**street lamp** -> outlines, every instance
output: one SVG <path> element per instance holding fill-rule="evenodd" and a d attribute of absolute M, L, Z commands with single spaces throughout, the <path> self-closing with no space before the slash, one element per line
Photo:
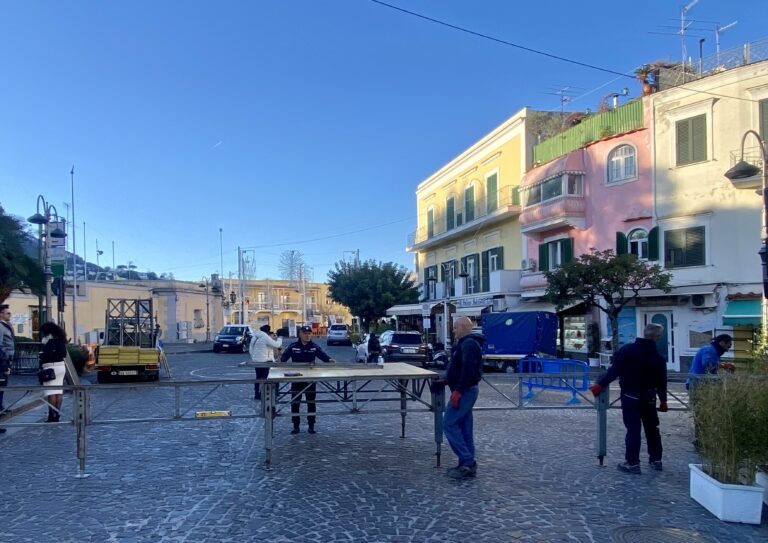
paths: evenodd
<path fill-rule="evenodd" d="M 205 289 L 206 301 L 206 342 L 210 342 L 210 331 L 209 308 L 209 282 L 207 277 L 203 279 L 204 283 L 199 284 L 198 286 Z"/>
<path fill-rule="evenodd" d="M 52 280 L 51 259 L 51 238 L 58 239 L 62 239 L 66 237 L 66 233 L 57 225 L 61 220 L 54 205 L 48 204 L 42 195 L 37 197 L 36 213 L 28 218 L 28 222 L 38 225 L 39 229 L 39 238 L 44 236 L 45 240 L 42 246 L 43 260 L 43 265 L 45 284 L 45 312 L 40 322 L 45 322 L 50 319 L 51 311 L 51 294 L 52 290 L 51 285 Z M 56 225 L 52 230 L 50 224 L 52 216 L 55 219 Z M 43 212 L 41 214 L 41 202 Z"/>
<path fill-rule="evenodd" d="M 762 187 L 761 191 L 763 199 L 763 226 L 765 230 L 765 234 L 763 238 L 763 243 L 758 253 L 762 262 L 764 299 L 768 297 L 768 189 L 768 151 L 766 148 L 766 143 L 756 131 L 752 130 L 747 130 L 742 137 L 741 146 L 741 153 L 740 160 L 724 174 L 729 180 L 734 181 L 754 177 L 758 175 L 761 170 L 753 164 L 744 161 L 744 145 L 747 137 L 751 134 L 758 140 L 762 158 Z"/>

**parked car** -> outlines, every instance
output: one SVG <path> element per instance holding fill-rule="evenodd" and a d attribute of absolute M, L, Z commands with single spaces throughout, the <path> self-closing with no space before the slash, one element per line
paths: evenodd
<path fill-rule="evenodd" d="M 389 330 L 382 333 L 380 337 L 381 351 L 385 361 L 408 360 L 414 360 L 424 362 L 427 357 L 427 345 L 423 341 L 421 333 L 417 332 L 402 332 Z"/>
<path fill-rule="evenodd" d="M 350 334 L 349 325 L 343 324 L 332 324 L 328 330 L 327 339 L 327 345 L 341 344 L 352 345 Z"/>
<path fill-rule="evenodd" d="M 249 325 L 227 325 L 215 336 L 213 346 L 213 352 L 227 351 L 236 352 L 248 352 L 249 347 L 253 332 Z"/>

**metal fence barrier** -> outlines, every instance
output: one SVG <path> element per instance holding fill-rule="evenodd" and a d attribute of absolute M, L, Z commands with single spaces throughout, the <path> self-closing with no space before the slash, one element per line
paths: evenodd
<path fill-rule="evenodd" d="M 523 372 L 530 375 L 522 379 L 521 384 L 527 387 L 529 391 L 522 398 L 529 399 L 535 397 L 534 388 L 570 392 L 571 396 L 565 403 L 570 404 L 577 404 L 582 402 L 577 396 L 577 391 L 586 391 L 589 385 L 589 368 L 586 362 L 568 359 L 524 358 L 519 363 Z"/>
<path fill-rule="evenodd" d="M 15 345 L 15 352 L 11 367 L 11 373 L 17 375 L 29 375 L 36 374 L 39 369 L 39 354 L 43 347 L 42 343 L 36 342 L 17 342 Z"/>

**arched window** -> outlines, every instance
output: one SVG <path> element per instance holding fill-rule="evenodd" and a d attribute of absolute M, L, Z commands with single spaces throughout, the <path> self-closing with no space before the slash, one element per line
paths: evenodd
<path fill-rule="evenodd" d="M 607 163 L 608 172 L 607 173 L 607 182 L 610 184 L 634 178 L 637 174 L 636 161 L 636 153 L 634 147 L 625 144 L 615 148 L 609 153 Z"/>
<path fill-rule="evenodd" d="M 649 245 L 648 240 L 648 234 L 646 230 L 642 229 L 635 229 L 630 232 L 627 238 L 628 244 L 628 252 L 635 255 L 642 260 L 648 260 L 648 249 Z"/>

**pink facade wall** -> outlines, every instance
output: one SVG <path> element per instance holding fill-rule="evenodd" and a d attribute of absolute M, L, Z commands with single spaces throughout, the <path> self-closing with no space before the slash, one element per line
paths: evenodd
<path fill-rule="evenodd" d="M 593 143 L 572 153 L 583 153 L 585 172 L 584 185 L 585 205 L 585 229 L 561 228 L 526 235 L 527 251 L 528 257 L 538 258 L 538 246 L 541 241 L 560 236 L 567 236 L 574 239 L 574 257 L 588 252 L 593 247 L 601 250 L 610 249 L 616 250 L 616 232 L 620 231 L 627 235 L 635 228 L 641 227 L 648 231 L 653 226 L 652 215 L 653 211 L 652 174 L 650 143 L 651 131 L 645 128 L 636 131 Z M 634 179 L 607 185 L 607 159 L 610 152 L 617 147 L 624 144 L 634 145 L 636 152 L 637 175 Z"/>

